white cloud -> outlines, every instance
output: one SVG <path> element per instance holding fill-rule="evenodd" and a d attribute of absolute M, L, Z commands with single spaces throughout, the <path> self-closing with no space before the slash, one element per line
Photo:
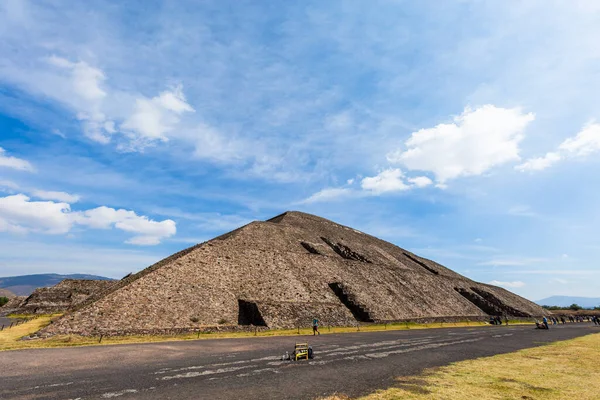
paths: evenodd
<path fill-rule="evenodd" d="M 103 70 L 85 61 L 74 62 L 68 59 L 52 55 L 43 60 L 54 67 L 42 73 L 36 70 L 30 71 L 30 79 L 24 71 L 10 70 L 11 79 L 66 105 L 74 111 L 77 119 L 81 122 L 84 133 L 90 139 L 102 144 L 109 144 L 116 133 L 121 133 L 129 140 L 118 143 L 121 150 L 139 150 L 156 141 L 167 141 L 170 134 L 180 122 L 180 114 L 195 111 L 187 102 L 181 85 L 175 86 L 158 94 L 157 96 L 149 98 L 130 90 L 122 91 L 114 86 L 106 85 L 107 77 Z M 64 138 L 64 134 L 56 128 L 53 133 Z"/>
<path fill-rule="evenodd" d="M 0 188 L 2 188 L 2 190 L 7 191 L 15 190 L 19 189 L 19 185 L 14 182 L 7 180 L 0 180 Z"/>
<path fill-rule="evenodd" d="M 554 152 L 548 152 L 545 156 L 541 157 L 535 158 L 530 159 L 523 163 L 514 168 L 521 171 L 533 171 L 542 170 L 547 168 L 561 160 L 561 154 Z"/>
<path fill-rule="evenodd" d="M 53 191 L 35 190 L 30 193 L 35 197 L 45 200 L 53 200 L 61 202 L 70 203 L 70 204 L 78 202 L 80 200 L 80 196 L 71 194 L 65 192 Z"/>
<path fill-rule="evenodd" d="M 301 204 L 307 204 L 327 201 L 338 200 L 342 198 L 350 196 L 353 194 L 358 193 L 348 188 L 326 188 L 322 190 L 299 202 Z"/>
<path fill-rule="evenodd" d="M 0 229 L 6 231 L 12 232 L 16 231 L 25 232 L 29 231 L 50 234 L 63 234 L 68 233 L 72 226 L 72 219 L 70 213 L 71 209 L 69 204 L 61 202 L 57 203 L 50 201 L 30 201 L 30 198 L 23 194 L 14 195 L 0 198 Z"/>
<path fill-rule="evenodd" d="M 48 60 L 50 64 L 70 71 L 72 75 L 72 79 L 71 83 L 75 93 L 85 100 L 93 101 L 100 100 L 106 97 L 106 92 L 100 87 L 105 78 L 104 73 L 99 69 L 93 67 L 82 61 L 74 63 L 66 59 L 55 56 L 51 56 Z"/>
<path fill-rule="evenodd" d="M 133 238 L 128 240 L 127 243 L 144 245 L 157 244 L 164 238 L 170 237 L 176 233 L 176 223 L 169 219 L 160 222 L 151 220 L 145 216 L 138 216 L 135 212 L 121 209 L 117 210 L 104 206 L 84 211 L 72 211 L 70 205 L 65 202 L 41 201 L 32 201 L 24 193 L 0 198 L 0 231 L 16 233 L 22 233 L 32 232 L 48 234 L 68 234 L 75 225 L 86 226 L 97 229 L 108 229 L 113 227 L 120 230 L 136 234 Z M 60 193 L 59 197 L 67 193 L 55 192 Z"/>
<path fill-rule="evenodd" d="M 91 66 L 84 61 L 72 62 L 64 58 L 52 56 L 47 59 L 48 63 L 60 69 L 68 72 L 68 76 L 62 76 L 68 86 L 67 88 L 58 88 L 50 95 L 57 97 L 77 110 L 77 119 L 82 122 L 84 133 L 91 139 L 100 143 L 105 144 L 109 143 L 112 132 L 105 129 L 106 124 L 110 122 L 102 111 L 104 101 L 107 96 L 107 92 L 101 87 L 105 79 L 105 75 L 102 70 Z"/>
<path fill-rule="evenodd" d="M 594 153 L 600 151 L 600 124 L 592 122 L 584 126 L 580 132 L 574 137 L 566 138 L 558 147 L 557 151 L 553 152 L 548 152 L 544 157 L 532 158 L 528 160 L 524 163 L 515 167 L 519 171 L 529 171 L 542 170 L 547 168 L 561 160 L 569 158 L 582 158 Z"/>
<path fill-rule="evenodd" d="M 0 146 L 0 167 L 4 167 L 18 170 L 30 172 L 34 172 L 35 168 L 26 160 L 11 156 L 6 155 L 6 151 Z"/>
<path fill-rule="evenodd" d="M 404 173 L 399 169 L 389 169 L 381 171 L 377 176 L 363 178 L 360 183 L 362 190 L 355 190 L 348 188 L 341 187 L 337 188 L 326 188 L 299 202 L 299 204 L 305 204 L 337 200 L 348 197 L 355 197 L 374 196 L 389 193 L 409 190 L 415 188 L 422 188 L 431 185 L 433 182 L 428 177 L 420 176 L 406 179 L 407 183 L 404 180 Z M 354 179 L 349 179 L 346 184 L 351 185 L 354 183 Z"/>
<path fill-rule="evenodd" d="M 401 163 L 411 170 L 429 171 L 435 174 L 437 181 L 442 184 L 449 180 L 463 176 L 479 175 L 496 166 L 512 161 L 519 160 L 519 144 L 523 137 L 523 132 L 527 125 L 535 118 L 533 113 L 524 114 L 519 108 L 508 109 L 489 105 L 485 105 L 475 109 L 467 107 L 461 115 L 455 117 L 453 123 L 440 124 L 432 128 L 422 129 L 413 133 L 405 143 L 407 147 L 406 151 L 399 150 L 388 154 L 388 161 L 396 163 Z"/>
<path fill-rule="evenodd" d="M 157 96 L 150 99 L 144 97 L 140 97 L 136 99 L 134 110 L 132 114 L 121 124 L 120 129 L 127 134 L 133 139 L 140 139 L 143 141 L 153 141 L 157 140 L 164 141 L 168 140 L 167 133 L 171 132 L 180 120 L 179 115 L 185 112 L 194 112 L 195 110 L 187 103 L 181 86 L 177 86 L 171 90 L 162 92 Z"/>
<path fill-rule="evenodd" d="M 423 188 L 430 185 L 434 182 L 429 178 L 425 176 L 421 176 L 406 178 L 406 183 L 404 179 L 405 177 L 403 173 L 400 169 L 388 169 L 381 172 L 377 175 L 373 177 L 366 177 L 362 179 L 361 184 L 362 189 L 373 194 L 380 194 L 390 192 L 404 191 L 414 188 Z"/>
<path fill-rule="evenodd" d="M 583 157 L 596 152 L 600 151 L 600 124 L 596 123 L 589 123 L 573 138 L 569 138 L 559 145 L 559 150 L 575 157 Z"/>
<path fill-rule="evenodd" d="M 377 175 L 373 177 L 366 177 L 362 179 L 361 184 L 362 189 L 377 194 L 389 192 L 402 191 L 410 189 L 410 186 L 403 181 L 404 175 L 400 169 L 388 169 L 381 172 Z"/>
<path fill-rule="evenodd" d="M 494 280 L 488 283 L 491 285 L 500 286 L 504 287 L 513 288 L 520 288 L 525 286 L 525 282 L 520 281 L 505 282 L 501 281 Z"/>
<path fill-rule="evenodd" d="M 126 243 L 142 245 L 150 245 L 158 244 L 162 238 L 170 237 L 176 233 L 176 226 L 175 222 L 169 219 L 159 222 L 150 220 L 145 216 L 138 216 L 135 212 L 122 209 L 117 210 L 106 206 L 102 206 L 97 208 L 78 213 L 75 220 L 79 224 L 84 225 L 99 229 L 108 229 L 112 227 L 128 232 L 138 234 L 133 238 L 128 240 Z"/>
<path fill-rule="evenodd" d="M 412 183 L 415 187 L 420 188 L 422 188 L 430 185 L 434 183 L 433 182 L 430 178 L 423 176 L 417 176 L 419 177 L 410 178 L 409 177 L 408 182 Z"/>

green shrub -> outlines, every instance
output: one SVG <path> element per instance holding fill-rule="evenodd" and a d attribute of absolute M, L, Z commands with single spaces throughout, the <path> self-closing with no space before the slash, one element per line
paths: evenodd
<path fill-rule="evenodd" d="M 9 299 L 6 297 L 0 297 L 0 307 L 3 306 L 8 303 Z"/>

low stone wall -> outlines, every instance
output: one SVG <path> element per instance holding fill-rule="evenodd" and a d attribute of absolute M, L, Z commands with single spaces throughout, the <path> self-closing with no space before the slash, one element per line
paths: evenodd
<path fill-rule="evenodd" d="M 109 337 L 120 336 L 167 336 L 180 335 L 188 333 L 223 333 L 246 332 L 259 332 L 268 331 L 270 328 L 250 325 L 246 326 L 238 325 L 223 325 L 221 326 L 189 327 L 181 327 L 149 329 L 135 329 L 125 330 L 116 328 L 114 329 L 95 329 L 78 332 L 78 335 L 87 337 L 92 336 L 105 336 Z M 59 331 L 48 334 L 41 331 L 35 336 L 40 337 L 47 337 L 64 334 L 74 334 L 70 331 L 63 332 Z"/>
<path fill-rule="evenodd" d="M 129 336 L 173 336 L 193 333 L 206 334 L 214 333 L 259 332 L 276 331 L 282 328 L 272 329 L 265 326 L 243 325 L 217 325 L 219 326 L 180 327 L 149 329 L 133 329 L 125 330 L 117 328 L 113 329 L 94 329 L 77 332 L 78 335 L 86 337 L 97 337 L 102 335 L 106 337 Z M 347 324 L 342 324 L 340 320 L 319 320 L 320 328 L 325 330 L 329 327 L 345 328 L 356 327 L 367 327 L 375 325 L 388 324 L 425 324 L 475 322 L 488 322 L 489 318 L 478 316 L 447 316 L 443 317 L 413 318 L 400 320 L 388 321 L 378 321 L 371 323 L 359 323 L 355 320 L 347 320 Z M 305 319 L 300 321 L 296 324 L 292 324 L 284 329 L 302 329 L 311 328 L 312 321 L 309 322 Z M 73 331 L 62 331 L 58 330 L 51 333 L 40 332 L 34 337 L 47 337 L 64 334 L 73 334 Z M 532 322 L 534 318 L 511 317 L 509 321 L 515 321 Z"/>

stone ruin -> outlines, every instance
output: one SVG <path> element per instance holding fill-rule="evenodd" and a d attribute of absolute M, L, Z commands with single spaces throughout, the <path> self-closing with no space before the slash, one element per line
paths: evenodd
<path fill-rule="evenodd" d="M 5 316 L 11 314 L 18 313 L 20 307 L 23 303 L 27 297 L 25 296 L 16 296 L 9 298 L 9 300 L 7 303 L 0 307 L 0 316 Z"/>
<path fill-rule="evenodd" d="M 118 282 L 84 301 L 77 308 L 43 330 L 42 334 L 106 334 L 163 333 L 186 330 L 277 328 L 291 328 L 310 325 L 313 317 L 318 317 L 322 325 L 345 326 L 374 322 L 483 320 L 494 314 L 523 318 L 548 314 L 540 306 L 502 288 L 473 281 L 435 262 L 418 256 L 383 240 L 319 217 L 299 212 L 288 212 L 266 221 L 254 222 L 211 240 L 184 250 Z"/>
<path fill-rule="evenodd" d="M 65 279 L 54 286 L 50 287 L 38 288 L 29 296 L 24 299 L 13 312 L 19 314 L 48 314 L 61 313 L 74 309 L 86 300 L 91 296 L 99 293 L 115 285 L 116 281 L 104 280 Z"/>

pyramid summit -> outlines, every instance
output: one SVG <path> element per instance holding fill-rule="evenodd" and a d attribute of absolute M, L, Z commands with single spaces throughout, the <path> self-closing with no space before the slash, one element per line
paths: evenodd
<path fill-rule="evenodd" d="M 486 319 L 491 315 L 526 317 L 545 315 L 546 311 L 534 303 L 501 288 L 473 281 L 439 264 L 372 236 L 314 215 L 290 211 L 266 221 L 256 221 L 208 241 L 186 249 L 122 280 L 105 291 L 94 296 L 44 330 L 45 334 L 73 333 L 85 335 L 101 333 L 109 334 L 157 333 L 178 330 L 240 328 L 248 326 L 263 326 L 271 328 L 286 328 L 309 325 L 314 316 L 325 325 L 352 325 L 362 322 Z"/>

